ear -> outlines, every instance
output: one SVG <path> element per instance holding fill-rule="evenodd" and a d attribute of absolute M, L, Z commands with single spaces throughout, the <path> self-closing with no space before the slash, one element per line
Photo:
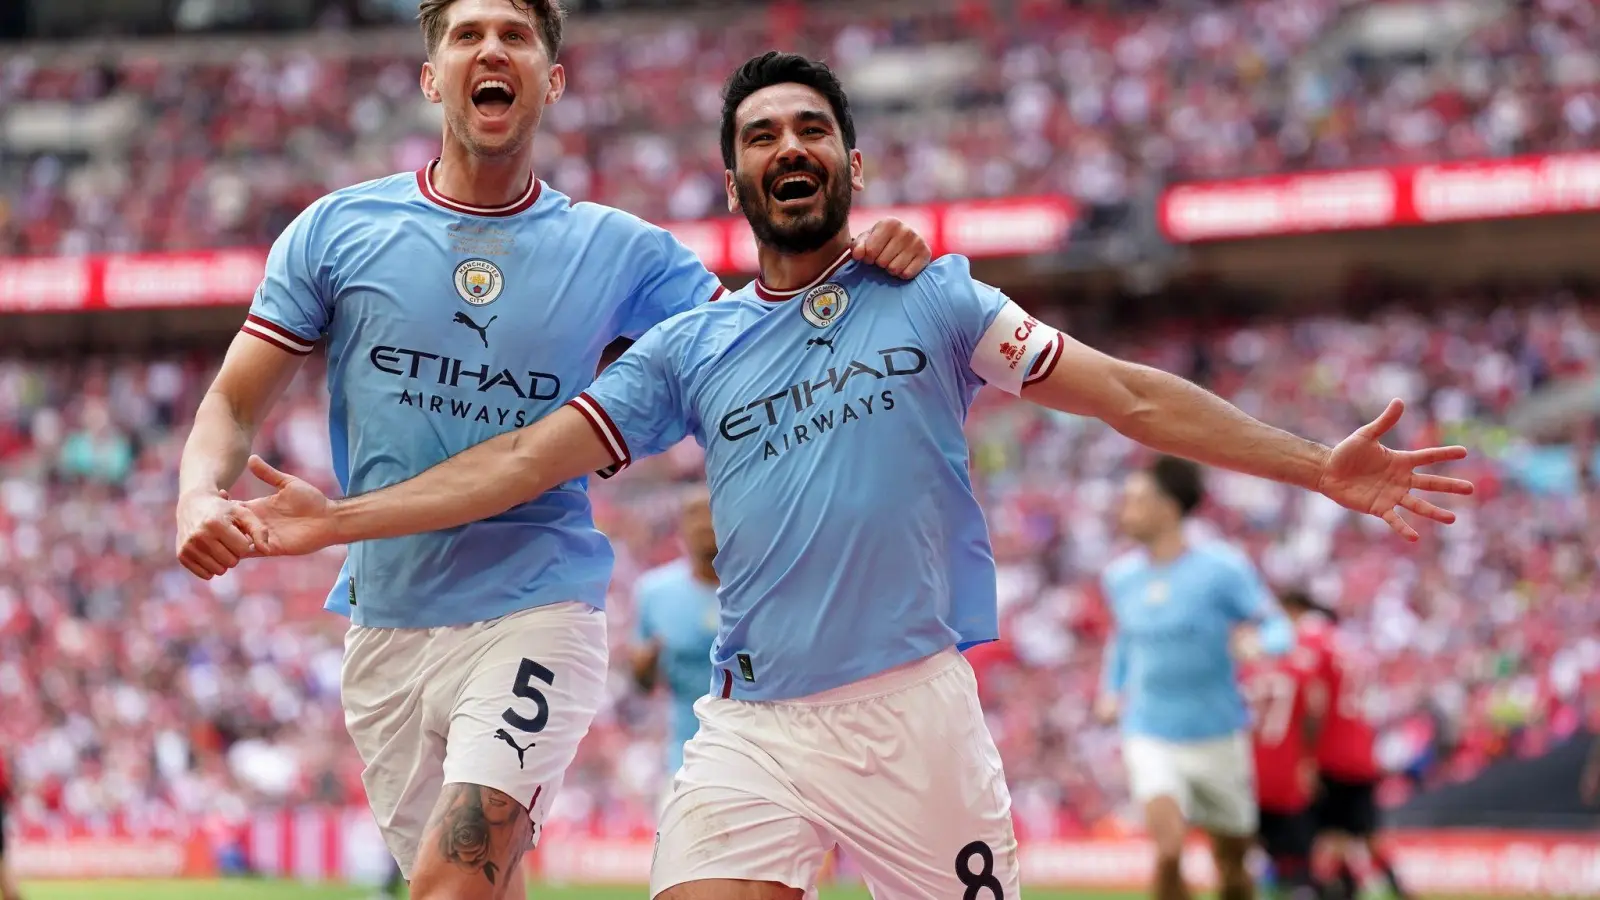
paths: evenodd
<path fill-rule="evenodd" d="M 442 96 L 436 87 L 435 78 L 435 71 L 430 60 L 422 65 L 420 77 L 420 84 L 422 95 L 432 103 L 442 103 Z"/>
<path fill-rule="evenodd" d="M 566 80 L 564 67 L 560 64 L 552 64 L 549 73 L 549 86 L 545 99 L 545 105 L 555 104 L 564 94 Z"/>
<path fill-rule="evenodd" d="M 850 183 L 853 191 L 859 192 L 864 190 L 863 158 L 860 149 L 850 150 Z"/>
<path fill-rule="evenodd" d="M 740 210 L 736 186 L 735 176 L 732 170 L 725 170 L 725 186 L 728 209 L 729 213 L 738 213 Z"/>

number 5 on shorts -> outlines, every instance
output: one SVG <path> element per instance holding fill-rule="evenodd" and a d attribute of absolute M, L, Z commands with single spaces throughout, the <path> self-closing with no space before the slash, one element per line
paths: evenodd
<path fill-rule="evenodd" d="M 512 707 L 506 708 L 501 717 L 509 726 L 527 733 L 539 733 L 546 727 L 549 715 L 549 708 L 547 700 L 543 693 L 533 685 L 534 679 L 553 686 L 554 673 L 542 665 L 530 659 L 523 658 L 511 692 L 517 697 L 533 701 L 537 714 L 531 719 L 522 716 Z"/>

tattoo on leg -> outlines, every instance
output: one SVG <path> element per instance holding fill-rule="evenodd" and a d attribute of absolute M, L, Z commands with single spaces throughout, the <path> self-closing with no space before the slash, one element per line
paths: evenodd
<path fill-rule="evenodd" d="M 439 850 L 444 859 L 460 867 L 481 872 L 490 884 L 497 884 L 504 872 L 526 847 L 530 837 L 531 825 L 521 806 L 499 790 L 468 784 L 446 785 L 438 827 Z"/>

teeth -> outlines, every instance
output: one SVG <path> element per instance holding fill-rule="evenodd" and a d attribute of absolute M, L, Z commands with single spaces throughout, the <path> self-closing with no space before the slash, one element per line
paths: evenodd
<path fill-rule="evenodd" d="M 792 183 L 799 183 L 810 184 L 814 181 L 809 175 L 791 175 L 781 179 L 776 183 L 775 187 L 782 187 Z"/>
<path fill-rule="evenodd" d="M 475 87 L 474 94 L 489 88 L 498 88 L 503 90 L 509 95 L 514 95 L 509 85 L 503 81 L 497 80 L 491 80 L 480 83 Z"/>

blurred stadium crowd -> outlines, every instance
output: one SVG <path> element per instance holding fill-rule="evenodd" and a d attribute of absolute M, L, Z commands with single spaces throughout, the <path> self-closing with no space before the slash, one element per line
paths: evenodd
<path fill-rule="evenodd" d="M 1030 193 L 1068 193 L 1091 207 L 1117 207 L 1144 186 L 1176 179 L 1591 147 L 1600 136 L 1600 8 L 1587 0 L 1528 0 L 1473 26 L 1449 59 L 1422 66 L 1357 56 L 1297 65 L 1347 4 L 1337 0 L 913 4 L 897 13 L 803 10 L 801 0 L 776 0 L 757 15 L 615 33 L 577 27 L 563 56 L 572 80 L 539 134 L 540 175 L 573 197 L 608 202 L 661 222 L 720 213 L 723 173 L 713 141 L 721 81 L 736 62 L 772 44 L 811 51 L 862 74 L 858 101 L 870 205 Z M 1509 407 L 1552 378 L 1600 369 L 1600 295 L 1547 288 L 1503 297 L 1461 297 L 1455 310 L 1425 316 L 1403 301 L 1363 317 L 1265 320 L 1241 326 L 1098 334 L 1104 348 L 1196 378 L 1265 420 L 1324 441 L 1338 440 L 1398 395 L 1412 404 L 1398 442 L 1466 442 L 1477 454 L 1456 472 L 1479 485 L 1459 524 L 1412 547 L 1316 498 L 1243 477 L 1214 476 L 1206 525 L 1245 544 L 1279 584 L 1308 583 L 1369 650 L 1392 803 L 1420 785 L 1465 778 L 1496 757 L 1537 752 L 1600 714 L 1600 501 L 1587 436 L 1561 451 L 1527 447 L 1497 423 Z M 15 759 L 16 819 L 203 816 L 223 825 L 271 803 L 358 802 L 362 786 L 337 701 L 343 620 L 319 611 L 341 554 L 252 563 L 221 580 L 199 583 L 173 561 L 174 474 L 190 417 L 220 358 L 221 346 L 186 355 L 0 361 L 0 735 Z M 0 147 L 0 256 L 267 245 L 304 205 L 337 186 L 422 166 L 437 148 L 438 120 L 417 94 L 417 50 L 307 49 L 269 40 L 236 55 L 130 52 L 89 65 L 30 49 L 0 57 L 0 107 L 34 115 Z M 1024 831 L 1118 830 L 1128 810 L 1116 735 L 1089 718 L 1107 620 L 1095 580 L 1118 543 L 1113 517 L 1120 477 L 1141 459 L 1136 447 L 1098 424 L 1033 409 L 987 391 L 971 417 L 974 474 L 996 540 L 1006 640 L 971 652 Z M 611 610 L 613 694 L 569 775 L 554 817 L 604 832 L 646 830 L 656 800 L 665 710 L 633 692 L 622 672 L 635 577 L 676 554 L 672 525 L 681 488 L 700 474 L 698 449 L 686 445 L 593 489 L 598 519 L 619 549 Z M 273 463 L 332 489 L 324 387 L 315 359 L 279 403 L 257 449 Z M 62 109 L 108 136 L 68 152 L 28 149 L 27 131 Z"/>
<path fill-rule="evenodd" d="M 722 168 L 713 142 L 721 82 L 736 63 L 773 45 L 823 55 L 845 73 L 854 91 L 869 174 L 864 203 L 881 204 L 1032 193 L 1065 193 L 1092 207 L 1118 207 L 1143 185 L 1178 179 L 1589 148 L 1600 129 L 1600 9 L 1586 0 L 1526 0 L 1469 24 L 1445 59 L 1384 58 L 1356 51 L 1322 61 L 1311 52 L 1350 3 L 1343 0 L 1123 3 L 961 0 L 904 6 L 891 13 L 778 0 L 754 11 L 706 20 L 690 16 L 626 30 L 575 27 L 561 57 L 570 72 L 567 96 L 548 112 L 538 140 L 541 175 L 573 197 L 614 204 L 654 221 L 693 219 L 723 212 Z M 39 120 L 13 120 L 0 155 L 0 254 L 40 254 L 183 249 L 217 245 L 267 245 L 302 207 L 328 190 L 423 165 L 436 150 L 439 119 L 418 93 L 415 41 L 386 50 L 351 42 L 264 41 L 219 52 L 126 52 L 96 60 L 26 50 L 0 59 L 0 108 L 33 109 Z"/>
<path fill-rule="evenodd" d="M 22 823 L 65 812 L 80 817 L 214 816 L 219 823 L 272 803 L 358 801 L 361 784 L 336 701 L 343 620 L 319 611 L 340 554 L 251 563 L 226 578 L 203 584 L 172 561 L 173 473 L 188 423 L 218 357 L 200 356 L 0 364 L 0 732 L 16 761 Z M 1464 470 L 1481 492 L 1453 529 L 1431 529 L 1415 548 L 1321 500 L 1253 479 L 1215 475 L 1205 525 L 1245 544 L 1278 583 L 1304 583 L 1344 612 L 1344 627 L 1370 649 L 1370 710 L 1387 728 L 1382 753 L 1396 773 L 1385 793 L 1393 803 L 1417 785 L 1463 778 L 1504 754 L 1534 753 L 1600 714 L 1600 494 L 1586 472 L 1538 478 L 1515 466 L 1517 442 L 1487 423 L 1551 375 L 1594 371 L 1600 362 L 1600 311 L 1592 298 L 1550 291 L 1486 316 L 1464 311 L 1430 321 L 1399 306 L 1364 320 L 1272 320 L 1239 327 L 1110 339 L 1109 348 L 1201 379 L 1264 419 L 1326 441 L 1344 436 L 1396 395 L 1413 405 L 1396 440 L 1406 445 L 1463 440 L 1480 452 Z M 1113 516 L 1121 477 L 1143 452 L 1100 424 L 1047 412 L 986 392 L 972 415 L 973 468 L 1000 560 L 1005 641 L 972 651 L 993 730 L 1007 762 L 1022 828 L 1049 834 L 1120 829 L 1128 811 L 1116 736 L 1089 718 L 1107 620 L 1097 585 L 1098 566 L 1120 547 Z M 700 471 L 700 451 L 691 442 L 593 489 L 599 522 L 617 543 L 619 562 L 610 611 L 616 673 L 611 696 L 567 781 L 555 818 L 604 832 L 647 830 L 658 780 L 664 711 L 634 692 L 623 673 L 633 614 L 629 586 L 641 571 L 674 557 L 677 498 Z M 278 465 L 331 487 L 321 371 L 311 362 L 264 429 L 260 450 Z"/>

